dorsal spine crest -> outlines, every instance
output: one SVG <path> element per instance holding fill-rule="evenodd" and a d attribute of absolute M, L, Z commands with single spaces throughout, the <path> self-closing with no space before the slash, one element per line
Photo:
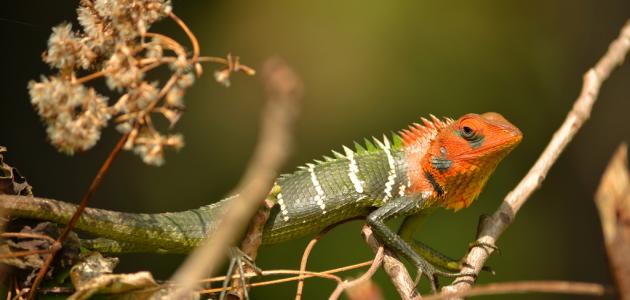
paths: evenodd
<path fill-rule="evenodd" d="M 321 165 L 341 159 L 353 160 L 356 155 L 362 155 L 377 151 L 384 151 L 385 147 L 391 151 L 415 145 L 419 149 L 424 149 L 426 145 L 431 142 L 439 130 L 449 125 L 454 121 L 449 118 L 439 119 L 433 115 L 429 115 L 430 120 L 426 118 L 421 118 L 422 125 L 418 123 L 412 123 L 407 129 L 403 129 L 397 133 L 391 133 L 391 139 L 387 135 L 383 135 L 382 140 L 375 137 L 369 139 L 365 137 L 363 143 L 354 142 L 354 147 L 342 146 L 343 154 L 332 149 L 332 156 L 325 155 L 320 159 L 316 159 L 312 162 L 316 165 Z M 309 171 L 309 164 L 298 167 L 299 172 Z M 282 174 L 280 178 L 286 177 L 287 174 Z"/>
<path fill-rule="evenodd" d="M 364 142 L 365 146 L 368 151 L 373 151 L 377 149 L 372 143 L 369 139 L 365 138 L 364 137 Z"/>
<path fill-rule="evenodd" d="M 403 145 L 407 145 L 415 143 L 421 143 L 429 141 L 433 139 L 439 130 L 449 125 L 455 121 L 449 118 L 444 118 L 442 121 L 433 115 L 429 115 L 431 120 L 429 120 L 423 117 L 421 119 L 422 125 L 417 123 L 413 123 L 408 129 L 404 129 L 400 131 L 400 135 L 403 141 Z"/>

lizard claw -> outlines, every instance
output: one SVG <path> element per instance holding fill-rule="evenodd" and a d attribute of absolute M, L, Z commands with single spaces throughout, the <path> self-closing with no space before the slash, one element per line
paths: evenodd
<path fill-rule="evenodd" d="M 472 248 L 479 247 L 483 248 L 487 253 L 491 250 L 495 252 L 500 255 L 501 253 L 500 249 L 495 245 L 493 244 L 477 241 L 475 241 L 468 244 L 468 250 L 469 252 Z M 492 267 L 488 266 L 483 266 L 481 270 L 489 273 L 493 275 L 497 275 L 495 271 Z"/>
<path fill-rule="evenodd" d="M 500 254 L 501 252 L 500 250 L 496 245 L 484 242 L 476 241 L 473 242 L 469 243 L 468 248 L 469 252 L 472 248 L 479 247 L 483 248 L 488 252 L 489 252 L 488 248 Z"/>
<path fill-rule="evenodd" d="M 245 264 L 251 268 L 258 276 L 262 275 L 262 270 L 256 266 L 252 258 L 245 253 L 237 247 L 232 247 L 229 251 L 230 262 L 229 263 L 227 274 L 224 281 L 222 286 L 222 290 L 219 297 L 220 300 L 225 300 L 227 295 L 229 285 L 232 280 L 232 275 L 234 271 L 234 267 L 238 267 L 238 271 L 239 275 L 240 285 L 243 290 L 243 298 L 247 300 L 249 299 L 248 291 L 247 286 L 247 282 L 243 265 Z"/>
<path fill-rule="evenodd" d="M 437 293 L 439 286 L 439 277 L 452 278 L 463 276 L 471 276 L 476 278 L 477 274 L 469 272 L 449 272 L 438 269 L 430 263 L 422 258 L 419 258 L 415 263 L 417 270 L 417 274 L 414 283 L 416 289 L 422 276 L 426 276 L 429 281 L 431 287 L 432 293 Z"/>

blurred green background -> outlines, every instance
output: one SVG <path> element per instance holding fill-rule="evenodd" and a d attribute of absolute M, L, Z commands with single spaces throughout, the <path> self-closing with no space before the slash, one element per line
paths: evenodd
<path fill-rule="evenodd" d="M 199 37 L 203 55 L 225 56 L 228 52 L 242 57 L 242 62 L 257 68 L 271 55 L 280 55 L 296 69 L 306 83 L 303 111 L 295 130 L 297 147 L 283 170 L 289 172 L 299 165 L 359 138 L 388 133 L 430 114 L 455 117 L 470 112 L 498 111 L 522 129 L 525 137 L 520 147 L 502 163 L 475 205 L 456 214 L 440 210 L 417 235 L 421 239 L 455 258 L 464 254 L 475 233 L 479 214 L 492 212 L 531 166 L 565 116 L 579 92 L 582 74 L 602 55 L 630 15 L 630 1 L 608 1 L 313 1 L 272 1 L 175 1 L 174 10 Z M 602 172 L 617 145 L 630 137 L 630 66 L 625 65 L 606 82 L 589 121 L 554 166 L 541 189 L 534 194 L 499 241 L 502 254 L 493 256 L 489 262 L 498 275 L 482 274 L 478 282 L 556 279 L 610 283 L 598 217 L 592 198 Z M 178 153 L 168 153 L 164 167 L 146 167 L 136 155 L 126 152 L 115 162 L 103 185 L 91 201 L 91 206 L 134 212 L 158 212 L 190 209 L 222 198 L 237 183 L 256 143 L 260 108 L 265 97 L 259 79 L 236 74 L 229 89 L 220 86 L 211 78 L 215 66 L 205 65 L 206 72 L 186 95 L 187 112 L 174 130 L 184 134 L 187 146 Z M 7 162 L 19 168 L 33 186 L 36 195 L 77 202 L 119 135 L 109 127 L 100 142 L 90 151 L 70 157 L 59 153 L 47 143 L 44 129 L 28 100 L 27 82 L 51 71 L 40 59 L 52 26 L 68 20 L 75 22 L 77 1 L 3 1 L 0 5 L 2 48 L 0 123 L 0 144 L 8 147 Z M 310 270 L 321 270 L 369 260 L 371 253 L 359 237 L 360 221 L 336 228 L 317 245 L 308 265 Z M 183 256 L 143 255 L 124 255 L 117 271 L 126 272 L 149 269 L 159 278 L 167 279 L 182 260 Z M 264 248 L 257 262 L 264 269 L 297 269 L 306 239 Z M 291 299 L 295 292 L 295 283 L 253 289 L 253 299 Z M 335 289 L 333 282 L 316 279 L 307 281 L 304 299 L 322 299 Z M 185 36 L 167 19 L 153 28 L 187 42 Z M 388 299 L 398 298 L 381 271 L 376 279 Z M 499 297 L 513 299 L 574 299 L 578 297 L 527 295 Z M 359 276 L 360 270 L 344 276 Z"/>

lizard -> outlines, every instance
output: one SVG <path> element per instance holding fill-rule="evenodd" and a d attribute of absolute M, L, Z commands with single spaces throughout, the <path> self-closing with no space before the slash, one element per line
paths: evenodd
<path fill-rule="evenodd" d="M 522 141 L 522 132 L 499 113 L 489 112 L 481 114 L 467 114 L 456 120 L 449 118 L 439 119 L 431 114 L 430 119 L 421 118 L 422 124 L 415 123 L 391 136 L 355 144 L 354 149 L 344 146 L 343 153 L 336 152 L 298 168 L 294 173 L 279 175 L 269 196 L 275 203 L 263 231 L 262 244 L 274 244 L 313 234 L 330 225 L 353 218 L 363 217 L 372 229 L 377 239 L 388 249 L 410 261 L 417 270 L 418 278 L 423 275 L 429 278 L 432 287 L 435 291 L 437 275 L 451 277 L 460 275 L 461 263 L 445 256 L 414 238 L 413 234 L 425 217 L 439 207 L 456 211 L 468 207 L 477 197 L 500 161 Z M 75 228 L 98 237 L 92 240 L 83 240 L 83 246 L 104 253 L 137 252 L 185 253 L 191 251 L 216 229 L 227 202 L 234 197 L 229 197 L 218 202 L 192 210 L 152 214 L 136 214 L 86 207 Z M 47 220 L 63 224 L 68 222 L 76 209 L 76 205 L 56 200 L 32 197 L 0 195 L 0 210 L 13 216 Z M 392 231 L 384 222 L 399 217 L 406 217 L 397 233 Z"/>

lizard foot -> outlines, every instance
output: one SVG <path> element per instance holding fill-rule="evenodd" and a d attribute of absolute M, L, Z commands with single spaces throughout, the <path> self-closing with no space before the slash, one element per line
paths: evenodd
<path fill-rule="evenodd" d="M 237 247 L 232 247 L 229 251 L 230 260 L 228 268 L 227 274 L 223 283 L 222 287 L 222 291 L 219 297 L 220 300 L 225 300 L 227 295 L 229 285 L 232 280 L 233 275 L 235 267 L 238 267 L 239 278 L 240 282 L 240 286 L 243 290 L 243 299 L 249 300 L 246 275 L 243 266 L 246 265 L 253 269 L 258 275 L 262 275 L 262 270 L 256 266 L 252 258 L 250 257 Z"/>
<path fill-rule="evenodd" d="M 488 252 L 492 249 L 495 253 L 496 251 L 500 256 L 501 252 L 500 250 L 496 245 L 483 242 L 476 241 L 469 243 L 468 248 L 469 252 L 472 248 L 479 247 L 483 248 L 486 252 Z M 488 272 L 492 274 L 492 275 L 496 275 L 496 273 L 492 267 L 488 266 L 482 266 L 482 271 Z"/>
<path fill-rule="evenodd" d="M 439 288 L 439 277 L 452 278 L 463 276 L 471 276 L 476 278 L 477 274 L 473 273 L 463 272 L 449 272 L 441 270 L 437 268 L 427 261 L 422 258 L 415 260 L 414 264 L 417 270 L 417 274 L 414 283 L 416 289 L 423 275 L 428 278 L 433 293 L 437 292 Z"/>

